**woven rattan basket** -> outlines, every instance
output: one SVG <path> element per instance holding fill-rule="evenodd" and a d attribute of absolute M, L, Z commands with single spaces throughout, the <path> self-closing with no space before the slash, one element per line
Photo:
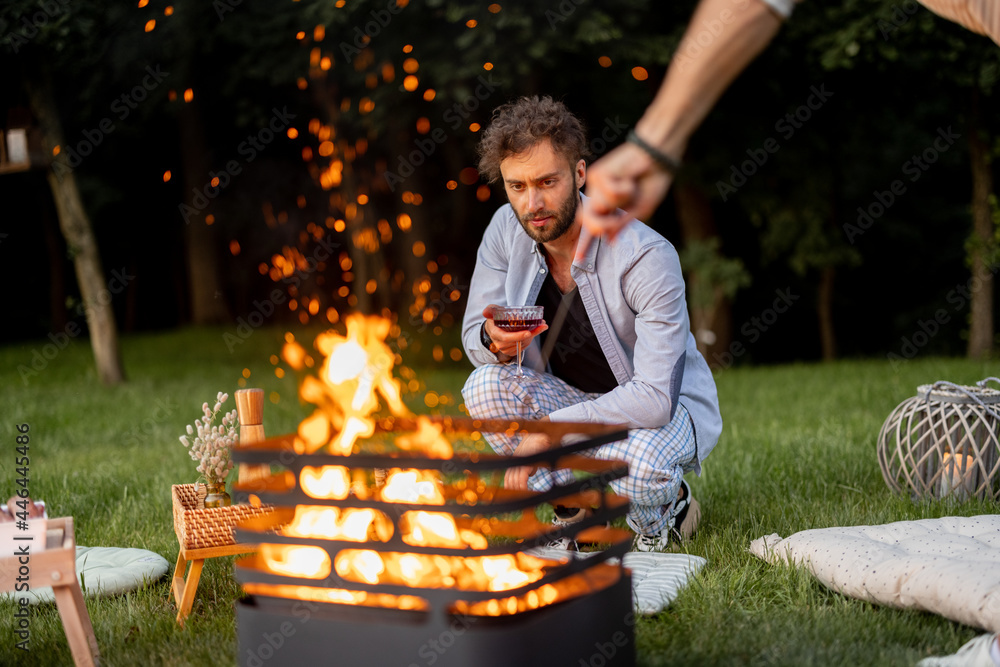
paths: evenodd
<path fill-rule="evenodd" d="M 255 507 L 247 505 L 235 505 L 213 508 L 198 508 L 198 500 L 195 484 L 172 485 L 172 502 L 175 533 L 182 548 L 188 550 L 211 548 L 236 544 L 233 534 L 233 530 L 237 523 L 249 518 L 264 515 L 274 511 L 272 506 Z"/>

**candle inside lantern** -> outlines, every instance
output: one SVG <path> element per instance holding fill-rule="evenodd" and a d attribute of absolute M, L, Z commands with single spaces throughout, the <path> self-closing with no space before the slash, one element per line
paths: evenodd
<path fill-rule="evenodd" d="M 956 500 L 963 501 L 968 500 L 975 492 L 974 476 L 975 468 L 975 458 L 970 455 L 947 453 L 942 454 L 942 471 L 940 485 L 940 497 L 945 498 L 952 494 Z"/>

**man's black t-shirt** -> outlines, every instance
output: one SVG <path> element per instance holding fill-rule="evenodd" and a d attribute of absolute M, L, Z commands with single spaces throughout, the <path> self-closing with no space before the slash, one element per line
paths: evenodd
<path fill-rule="evenodd" d="M 564 296 L 548 272 L 536 301 L 536 305 L 543 306 L 545 322 L 551 327 L 562 299 L 572 300 L 566 318 L 554 342 L 549 360 L 552 374 L 585 392 L 607 393 L 619 385 L 595 335 L 585 308 L 575 287 Z M 550 329 L 539 335 L 539 340 L 542 350 L 546 349 Z"/>

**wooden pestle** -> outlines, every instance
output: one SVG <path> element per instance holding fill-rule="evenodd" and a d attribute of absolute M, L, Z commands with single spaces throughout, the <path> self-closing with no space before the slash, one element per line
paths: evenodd
<path fill-rule="evenodd" d="M 264 393 L 262 389 L 256 388 L 239 389 L 235 393 L 235 398 L 240 426 L 240 446 L 244 446 L 265 440 L 265 436 L 263 424 L 263 409 Z M 248 464 L 240 463 L 238 471 L 238 482 L 242 485 L 266 478 L 270 475 L 270 466 L 266 464 Z"/>

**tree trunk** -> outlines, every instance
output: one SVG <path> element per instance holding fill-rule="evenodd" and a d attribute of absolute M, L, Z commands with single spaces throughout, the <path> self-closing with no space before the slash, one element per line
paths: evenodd
<path fill-rule="evenodd" d="M 822 359 L 826 361 L 833 361 L 836 357 L 836 339 L 833 321 L 833 301 L 836 270 L 834 266 L 826 266 L 821 269 L 819 286 L 817 292 L 817 312 L 821 343 Z"/>
<path fill-rule="evenodd" d="M 116 385 L 125 380 L 114 313 L 111 305 L 112 293 L 105 279 L 97 242 L 80 196 L 72 169 L 66 161 L 57 161 L 48 169 L 47 178 L 55 202 L 60 228 L 72 256 L 85 310 L 98 376 L 104 385 Z M 43 75 L 29 78 L 27 85 L 33 111 L 39 122 L 47 154 L 51 155 L 53 147 L 65 147 L 63 133 L 49 78 Z"/>
<path fill-rule="evenodd" d="M 195 192 L 202 193 L 209 184 L 209 165 L 203 127 L 197 100 L 184 104 L 178 115 L 181 157 L 183 167 L 184 205 L 201 212 L 185 217 L 185 241 L 187 261 L 188 292 L 190 300 L 190 314 L 192 323 L 199 325 L 224 323 L 229 321 L 229 315 L 222 289 L 217 266 L 217 250 L 214 227 L 206 222 L 207 210 L 198 209 Z"/>
<path fill-rule="evenodd" d="M 50 213 L 50 200 L 41 184 L 32 172 L 31 177 L 32 189 L 38 193 L 37 201 L 44 230 L 50 269 L 50 288 L 49 292 L 50 310 L 50 325 L 53 331 L 65 331 L 68 323 L 66 277 L 65 265 L 66 251 L 57 222 Z"/>
<path fill-rule="evenodd" d="M 684 267 L 687 274 L 686 287 L 689 298 L 691 329 L 695 336 L 699 350 L 710 364 L 714 367 L 726 364 L 720 361 L 728 359 L 728 352 L 732 338 L 731 302 L 720 287 L 709 284 L 699 273 L 696 267 Z M 688 244 L 694 241 L 706 241 L 718 236 L 714 217 L 709 199 L 693 185 L 681 182 L 674 186 L 675 207 L 684 244 Z"/>
<path fill-rule="evenodd" d="M 196 96 L 190 101 L 180 102 L 178 117 L 183 189 L 183 202 L 186 207 L 184 235 L 187 266 L 188 291 L 191 322 L 198 325 L 227 323 L 230 318 L 220 279 L 215 227 L 206 222 L 207 215 L 211 214 L 211 207 L 206 208 L 205 201 L 212 201 L 204 193 L 221 192 L 212 188 L 209 173 L 211 166 L 201 111 L 199 71 L 204 65 L 200 49 L 204 46 L 193 37 L 198 34 L 205 16 L 204 8 L 192 3 L 184 3 L 178 14 L 178 19 L 185 28 L 185 36 L 178 41 L 179 56 L 177 80 L 180 88 L 191 88 Z"/>
<path fill-rule="evenodd" d="M 991 356 L 993 346 L 994 328 L 993 303 L 994 281 L 991 264 L 994 245 L 989 199 L 992 194 L 992 176 L 988 143 L 983 135 L 979 91 L 973 88 L 971 103 L 969 141 L 972 178 L 972 197 L 971 206 L 973 233 L 970 255 L 972 285 L 979 288 L 972 291 L 970 316 L 971 320 L 967 356 L 972 359 L 985 359 Z"/>

